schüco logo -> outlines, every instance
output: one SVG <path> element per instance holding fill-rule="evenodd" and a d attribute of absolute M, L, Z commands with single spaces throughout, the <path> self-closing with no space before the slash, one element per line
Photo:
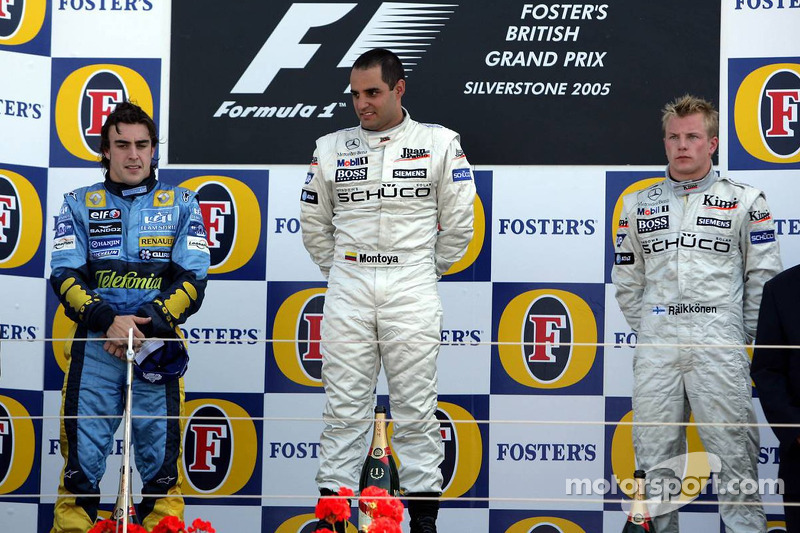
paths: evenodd
<path fill-rule="evenodd" d="M 500 360 L 505 370 L 511 378 L 523 385 L 534 388 L 552 389 L 566 387 L 577 383 L 587 375 L 593 364 L 596 354 L 597 333 L 596 319 L 588 304 L 575 294 L 563 290 L 541 289 L 526 292 L 515 297 L 505 308 L 499 322 L 498 339 L 498 348 Z M 576 346 L 570 343 L 584 343 L 590 345 Z"/>
<path fill-rule="evenodd" d="M 46 15 L 47 0 L 0 0 L 0 45 L 7 45 L 11 46 L 24 44 L 34 39 L 41 29 Z"/>
<path fill-rule="evenodd" d="M 313 387 L 321 387 L 321 373 L 322 357 L 320 349 L 322 314 L 326 288 L 311 288 L 294 293 L 282 303 L 276 314 L 273 329 L 273 351 L 277 365 L 286 377 L 298 384 Z"/>
<path fill-rule="evenodd" d="M 185 411 L 189 414 L 184 432 L 182 462 L 184 477 L 184 494 L 189 495 L 207 494 L 224 495 L 234 494 L 245 486 L 254 473 L 258 448 L 256 431 L 251 415 L 240 406 L 232 402 L 220 399 L 199 399 L 186 402 Z"/>
<path fill-rule="evenodd" d="M 443 478 L 442 487 L 443 496 L 449 498 L 457 498 L 465 494 L 473 487 L 481 472 L 483 445 L 479 427 L 472 415 L 461 406 L 447 402 L 439 401 L 436 416 L 440 423 L 440 429 L 444 451 L 444 459 L 440 466 Z M 387 434 L 391 438 L 394 433 L 394 424 L 390 423 L 387 429 Z M 399 465 L 404 459 L 392 450 Z"/>
<path fill-rule="evenodd" d="M 275 531 L 275 533 L 312 533 L 316 531 L 316 525 L 319 519 L 312 513 L 308 513 L 292 517 L 283 522 Z M 358 533 L 356 528 L 352 523 L 348 521 L 346 529 L 346 533 Z M 351 518 L 353 521 L 355 518 Z"/>
<path fill-rule="evenodd" d="M 474 220 L 473 227 L 474 231 L 472 240 L 471 240 L 463 257 L 449 268 L 444 274 L 445 276 L 458 273 L 470 267 L 477 259 L 482 249 L 485 238 L 486 228 L 485 211 L 480 198 L 476 193 L 474 203 Z"/>
<path fill-rule="evenodd" d="M 196 191 L 206 230 L 206 238 L 210 254 L 210 263 L 209 274 L 220 274 L 234 271 L 247 264 L 254 254 L 258 246 L 261 233 L 261 214 L 257 198 L 251 189 L 246 184 L 232 177 L 211 175 L 193 177 L 179 185 Z"/>
<path fill-rule="evenodd" d="M 632 499 L 635 484 L 631 478 L 632 473 L 636 470 L 636 458 L 633 446 L 632 423 L 634 419 L 633 411 L 629 411 L 621 419 L 613 435 L 611 445 L 611 463 L 613 474 L 617 480 L 622 480 L 618 488 Z M 696 426 L 690 424 L 686 429 L 686 451 L 685 456 L 686 462 L 683 474 L 683 479 L 700 480 L 709 480 L 712 470 Z M 680 496 L 672 501 L 684 504 L 694 500 L 704 488 L 706 484 L 690 483 L 682 483 L 682 491 Z M 690 422 L 695 420 L 690 416 Z"/>
<path fill-rule="evenodd" d="M 793 163 L 800 162 L 800 63 L 779 63 L 764 66 L 753 71 L 744 78 L 737 91 L 734 106 L 734 117 L 735 129 L 738 139 L 745 151 L 755 158 L 769 163 Z"/>
<path fill-rule="evenodd" d="M 15 172 L 0 168 L 0 268 L 10 269 L 20 266 L 31 260 L 38 250 L 41 240 L 43 224 L 42 206 L 35 188 L 26 178 Z"/>
<path fill-rule="evenodd" d="M 100 136 L 102 126 L 108 116 L 121 101 L 132 100 L 153 117 L 153 95 L 147 82 L 141 74 L 125 66 L 113 64 L 93 64 L 75 70 L 66 77 L 58 91 L 55 107 L 55 122 L 57 134 L 64 148 L 74 156 L 87 161 L 98 161 Z"/>
<path fill-rule="evenodd" d="M 535 517 L 522 520 L 510 526 L 505 533 L 585 533 L 584 529 L 572 522 L 563 518 L 557 517 L 548 517 Z"/>
<path fill-rule="evenodd" d="M 23 405 L 16 400 L 7 396 L 0 396 L 0 494 L 8 494 L 13 492 L 23 485 L 31 473 L 36 448 L 34 427 L 29 413 Z"/>
<path fill-rule="evenodd" d="M 625 196 L 631 193 L 643 190 L 655 184 L 664 180 L 664 177 L 653 177 L 639 180 L 625 188 L 618 198 L 614 206 L 613 215 L 611 221 L 611 231 L 609 234 L 612 241 L 612 245 L 616 247 L 616 238 L 622 216 L 623 204 L 623 200 Z"/>

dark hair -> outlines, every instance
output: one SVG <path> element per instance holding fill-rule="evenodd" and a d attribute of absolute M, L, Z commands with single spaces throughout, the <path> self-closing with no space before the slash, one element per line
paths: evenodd
<path fill-rule="evenodd" d="M 381 48 L 377 48 L 368 51 L 359 56 L 354 63 L 352 68 L 365 70 L 377 66 L 381 66 L 381 78 L 388 85 L 390 89 L 393 89 L 398 81 L 405 78 L 404 69 L 401 61 L 397 55 L 389 50 Z"/>
<path fill-rule="evenodd" d="M 147 127 L 151 143 L 155 147 L 158 141 L 156 125 L 151 117 L 139 106 L 129 101 L 118 103 L 114 110 L 107 118 L 101 129 L 100 149 L 101 163 L 106 172 L 109 170 L 110 162 L 104 153 L 110 149 L 109 129 L 114 125 L 116 132 L 120 134 L 117 124 L 121 123 L 128 124 L 143 124 Z M 157 161 L 154 157 L 151 161 L 151 169 L 155 169 L 157 165 Z"/>

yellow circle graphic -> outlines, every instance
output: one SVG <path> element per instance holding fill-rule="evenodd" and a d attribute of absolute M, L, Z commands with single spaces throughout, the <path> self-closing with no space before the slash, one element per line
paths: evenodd
<path fill-rule="evenodd" d="M 794 163 L 800 161 L 800 150 L 795 151 L 792 155 L 785 156 L 777 155 L 770 149 L 765 140 L 761 125 L 760 109 L 762 96 L 766 85 L 771 77 L 780 71 L 789 71 L 800 77 L 800 64 L 794 63 L 779 63 L 761 67 L 748 74 L 742 82 L 736 94 L 734 106 L 734 121 L 736 134 L 743 148 L 752 156 L 760 160 L 773 163 Z"/>
<path fill-rule="evenodd" d="M 236 232 L 228 256 L 220 263 L 209 268 L 209 274 L 220 274 L 234 271 L 245 265 L 254 255 L 259 243 L 261 232 L 261 213 L 256 195 L 246 184 L 232 177 L 215 175 L 205 175 L 187 179 L 180 186 L 191 190 L 198 191 L 204 186 L 210 184 L 216 184 L 227 190 L 235 203 L 235 224 Z"/>
<path fill-rule="evenodd" d="M 305 371 L 299 359 L 297 335 L 302 312 L 308 302 L 313 298 L 326 292 L 326 288 L 311 288 L 297 292 L 286 299 L 276 313 L 273 329 L 273 351 L 277 365 L 284 375 L 297 384 L 313 387 L 322 387 L 321 380 L 313 378 Z"/>
<path fill-rule="evenodd" d="M 53 318 L 52 329 L 52 348 L 54 357 L 58 365 L 65 374 L 67 372 L 69 355 L 72 349 L 72 340 L 77 329 L 77 324 L 65 315 L 64 305 L 59 304 Z"/>
<path fill-rule="evenodd" d="M 595 316 L 588 304 L 575 294 L 566 291 L 553 289 L 540 289 L 523 293 L 515 297 L 506 307 L 500 319 L 498 330 L 498 342 L 512 344 L 499 344 L 498 349 L 500 360 L 507 374 L 518 383 L 532 388 L 551 389 L 567 387 L 578 382 L 586 376 L 593 365 L 597 351 L 596 346 L 572 346 L 568 362 L 561 376 L 550 382 L 544 382 L 533 376 L 528 366 L 524 347 L 519 343 L 524 341 L 524 330 L 527 318 L 527 313 L 535 301 L 544 297 L 552 297 L 561 301 L 568 312 L 567 320 L 571 320 L 572 343 L 597 343 L 597 328 Z"/>
<path fill-rule="evenodd" d="M 3 453 L 13 455 L 9 470 L 0 480 L 0 494 L 9 494 L 21 487 L 31 473 L 34 457 L 36 437 L 30 414 L 24 406 L 16 400 L 7 396 L 0 396 L 0 404 L 10 416 L 8 422 L 11 426 L 9 434 L 13 436 L 13 440 L 6 438 Z"/>
<path fill-rule="evenodd" d="M 144 78 L 137 72 L 125 66 L 112 64 L 96 64 L 82 67 L 69 74 L 61 85 L 57 95 L 55 107 L 55 123 L 58 136 L 65 149 L 77 158 L 95 162 L 99 161 L 99 154 L 96 150 L 99 146 L 92 147 L 87 144 L 82 131 L 80 119 L 81 115 L 82 101 L 88 82 L 96 75 L 104 72 L 113 74 L 121 81 L 128 98 L 138 104 L 148 115 L 153 116 L 153 97 L 149 86 Z"/>
<path fill-rule="evenodd" d="M 311 525 L 313 527 L 318 520 L 313 512 L 292 517 L 283 522 L 275 531 L 275 533 L 297 533 L 302 530 L 305 526 Z M 357 529 L 352 523 L 348 521 L 346 529 L 347 533 L 357 533 Z M 352 516 L 350 520 L 354 520 L 356 518 Z"/>
<path fill-rule="evenodd" d="M 691 425 L 686 427 L 686 457 L 687 461 L 684 473 L 676 472 L 683 477 L 682 492 L 676 503 L 688 502 L 696 498 L 707 484 L 711 471 L 706 452 L 703 446 L 696 426 Z M 635 454 L 633 446 L 633 428 L 630 424 L 633 420 L 633 411 L 629 411 L 620 421 L 626 423 L 617 426 L 612 439 L 611 450 L 612 471 L 619 483 L 620 490 L 632 499 L 635 488 L 635 482 L 632 478 L 634 472 L 637 468 Z M 695 420 L 690 416 L 690 423 Z M 698 479 L 702 483 L 695 483 Z"/>
<path fill-rule="evenodd" d="M 192 486 L 191 479 L 187 474 L 184 462 L 186 457 L 185 450 L 181 464 L 183 479 L 187 481 L 183 485 L 183 493 L 188 496 L 212 493 L 218 496 L 231 495 L 243 488 L 251 478 L 255 470 L 256 459 L 259 452 L 256 430 L 250 414 L 243 408 L 237 404 L 226 400 L 214 398 L 206 398 L 187 401 L 185 405 L 185 412 L 190 413 L 184 431 L 188 431 L 189 426 L 192 418 L 199 409 L 206 406 L 214 406 L 223 413 L 231 430 L 232 450 L 227 475 L 223 483 L 211 492 L 197 490 Z M 185 433 L 181 441 L 186 442 Z"/>
<path fill-rule="evenodd" d="M 474 204 L 474 216 L 473 237 L 469 244 L 463 257 L 449 268 L 443 275 L 451 275 L 462 271 L 466 269 L 474 263 L 481 252 L 485 238 L 486 228 L 485 211 L 480 197 L 476 193 Z"/>
<path fill-rule="evenodd" d="M 11 46 L 24 44 L 34 39 L 42 28 L 45 17 L 47 4 L 46 0 L 25 0 L 23 4 L 23 11 L 21 15 L 21 21 L 15 32 L 8 36 L 4 37 L 0 37 L 0 45 L 7 45 Z"/>
<path fill-rule="evenodd" d="M 586 533 L 581 527 L 568 520 L 557 517 L 535 517 L 522 520 L 514 524 L 507 529 L 505 533 L 535 533 L 538 526 L 550 526 L 555 528 L 564 533 Z"/>
<path fill-rule="evenodd" d="M 38 193 L 30 182 L 20 174 L 6 169 L 0 169 L 0 179 L 8 180 L 15 191 L 19 204 L 17 208 L 19 213 L 20 227 L 18 233 L 16 248 L 6 259 L 0 261 L 0 268 L 14 268 L 23 265 L 33 258 L 41 243 L 43 224 L 42 208 Z M 9 228 L 10 232 L 15 229 Z"/>

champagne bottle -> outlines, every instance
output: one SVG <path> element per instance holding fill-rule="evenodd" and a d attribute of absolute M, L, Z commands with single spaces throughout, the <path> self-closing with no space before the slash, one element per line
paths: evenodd
<path fill-rule="evenodd" d="M 634 473 L 634 478 L 636 482 L 636 489 L 626 523 L 621 533 L 656 533 L 655 527 L 649 514 L 646 502 L 645 489 L 645 481 L 646 473 L 642 470 L 636 470 Z"/>
<path fill-rule="evenodd" d="M 135 507 L 133 501 L 131 487 L 131 481 L 130 468 L 128 475 L 123 475 L 124 469 L 120 469 L 120 486 L 114 508 L 111 514 L 111 519 L 116 521 L 120 528 L 123 518 L 127 511 L 127 523 L 132 524 L 141 525 L 136 513 Z M 127 492 L 127 503 L 124 498 L 125 492 Z M 127 483 L 127 491 L 122 490 Z"/>
<path fill-rule="evenodd" d="M 386 490 L 390 496 L 399 496 L 399 477 L 396 465 L 391 455 L 386 432 L 386 408 L 382 406 L 375 406 L 375 419 L 373 437 L 369 452 L 362 468 L 359 485 L 359 491 L 363 492 L 366 487 L 375 486 Z M 364 531 L 371 522 L 371 509 L 361 500 L 359 506 L 359 529 Z"/>

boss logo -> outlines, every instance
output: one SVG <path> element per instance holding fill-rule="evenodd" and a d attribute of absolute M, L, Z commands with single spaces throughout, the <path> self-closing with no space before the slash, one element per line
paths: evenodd
<path fill-rule="evenodd" d="M 669 217 L 665 215 L 666 216 L 660 216 L 648 219 L 637 219 L 637 232 L 642 234 L 669 228 Z"/>
<path fill-rule="evenodd" d="M 335 171 L 335 182 L 342 182 L 366 180 L 367 178 L 367 167 L 363 167 L 359 168 L 340 168 Z"/>

